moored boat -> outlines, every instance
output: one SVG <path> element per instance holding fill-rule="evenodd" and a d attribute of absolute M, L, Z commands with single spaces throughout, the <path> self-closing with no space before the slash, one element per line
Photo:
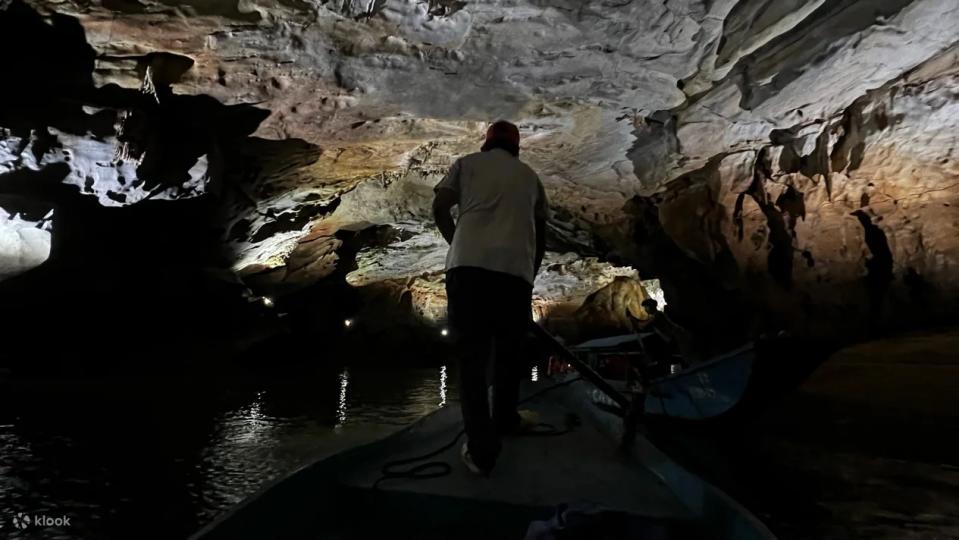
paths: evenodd
<path fill-rule="evenodd" d="M 755 349 L 751 343 L 735 350 L 669 375 L 650 381 L 644 393 L 644 410 L 646 414 L 666 416 L 673 418 L 696 420 L 715 418 L 727 413 L 745 396 L 749 384 L 756 355 Z"/>
<path fill-rule="evenodd" d="M 750 342 L 734 350 L 697 362 L 677 355 L 668 360 L 666 365 L 651 358 L 644 350 L 642 344 L 644 334 L 626 334 L 591 340 L 571 347 L 570 351 L 609 382 L 618 391 L 643 401 L 642 413 L 686 420 L 703 420 L 715 418 L 726 414 L 742 400 L 748 389 L 756 359 L 756 348 Z M 596 402 L 614 405 L 605 394 L 596 393 Z"/>

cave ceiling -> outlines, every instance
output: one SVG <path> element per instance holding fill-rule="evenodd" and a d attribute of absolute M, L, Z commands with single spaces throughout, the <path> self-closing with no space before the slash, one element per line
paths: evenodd
<path fill-rule="evenodd" d="M 90 55 L 89 86 L 101 92 L 85 106 L 76 126 L 43 125 L 42 134 L 0 125 L 0 172 L 67 162 L 71 170 L 64 179 L 104 205 L 134 205 L 143 198 L 178 199 L 212 191 L 224 201 L 223 224 L 233 269 L 267 283 L 308 283 L 329 274 L 336 266 L 343 232 L 387 226 L 379 244 L 362 249 L 347 280 L 355 284 L 438 274 L 445 245 L 430 224 L 431 189 L 456 157 L 479 148 L 487 122 L 501 117 L 520 124 L 524 159 L 540 173 L 551 201 L 550 248 L 558 262 L 566 252 L 629 264 L 642 263 L 628 232 L 631 201 L 654 196 L 662 225 L 685 255 L 706 263 L 728 252 L 742 269 L 752 265 L 777 277 L 778 264 L 796 265 L 787 279 L 822 280 L 823 267 L 805 271 L 809 258 L 848 265 L 850 277 L 867 272 L 866 261 L 875 257 L 852 210 L 863 209 L 870 225 L 891 212 L 915 228 L 930 227 L 920 214 L 861 203 L 919 195 L 914 204 L 940 202 L 934 221 L 946 223 L 946 232 L 925 234 L 933 243 L 915 247 L 917 233 L 890 231 L 896 263 L 934 274 L 955 263 L 955 211 L 940 206 L 956 198 L 957 169 L 951 160 L 958 111 L 954 48 L 959 38 L 959 4 L 950 0 L 426 0 L 26 0 L 0 4 L 30 9 L 50 25 L 62 16 L 76 21 Z M 115 159 L 118 146 L 137 157 L 138 145 L 124 146 L 119 102 L 103 91 L 151 93 L 153 86 L 169 88 L 168 94 L 154 93 L 158 103 L 180 99 L 187 112 L 167 117 L 163 137 L 190 137 L 199 122 L 216 125 L 211 136 L 235 139 L 190 156 L 174 179 L 159 165 L 141 179 L 144 161 Z M 788 188 L 805 196 L 801 220 L 780 195 Z M 757 197 L 757 163 L 768 162 L 767 186 Z M 777 222 L 786 222 L 788 242 L 777 236 Z M 773 260 L 786 249 L 797 254 L 784 263 Z M 830 238 L 817 245 L 816 226 Z"/>

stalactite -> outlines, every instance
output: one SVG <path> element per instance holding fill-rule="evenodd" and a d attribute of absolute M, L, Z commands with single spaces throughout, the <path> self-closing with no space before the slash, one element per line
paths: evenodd
<path fill-rule="evenodd" d="M 115 130 L 118 143 L 116 149 L 113 162 L 116 164 L 121 162 L 132 161 L 138 165 L 142 164 L 146 156 L 145 142 L 149 128 L 148 113 L 134 109 L 125 109 L 118 114 Z M 153 79 L 153 69 L 151 65 L 147 65 L 140 89 L 141 94 L 153 97 L 157 105 L 161 104 L 159 94 Z"/>

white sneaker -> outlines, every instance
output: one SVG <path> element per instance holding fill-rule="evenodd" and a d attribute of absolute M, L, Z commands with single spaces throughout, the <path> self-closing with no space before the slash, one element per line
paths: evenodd
<path fill-rule="evenodd" d="M 484 476 L 488 473 L 484 471 L 477 465 L 476 465 L 471 456 L 468 449 L 468 444 L 464 442 L 461 447 L 460 454 L 461 459 L 464 464 L 471 473 Z"/>

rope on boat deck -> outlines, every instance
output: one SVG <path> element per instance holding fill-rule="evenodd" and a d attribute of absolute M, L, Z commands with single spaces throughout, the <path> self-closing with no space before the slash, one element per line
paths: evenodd
<path fill-rule="evenodd" d="M 428 461 L 412 467 L 401 469 L 396 468 L 425 461 L 445 452 L 454 447 L 465 433 L 465 429 L 460 429 L 453 439 L 445 445 L 424 455 L 387 462 L 381 469 L 381 477 L 376 480 L 372 486 L 374 490 L 379 488 L 380 483 L 393 479 L 404 479 L 423 480 L 443 477 L 452 473 L 452 467 L 447 461 Z M 572 424 L 561 430 L 549 423 L 539 423 L 533 431 L 518 434 L 518 436 L 530 436 L 549 437 L 565 435 L 572 430 Z M 546 387 L 520 400 L 518 405 L 528 402 L 548 392 L 571 384 L 584 379 L 576 377 L 571 379 Z"/>

